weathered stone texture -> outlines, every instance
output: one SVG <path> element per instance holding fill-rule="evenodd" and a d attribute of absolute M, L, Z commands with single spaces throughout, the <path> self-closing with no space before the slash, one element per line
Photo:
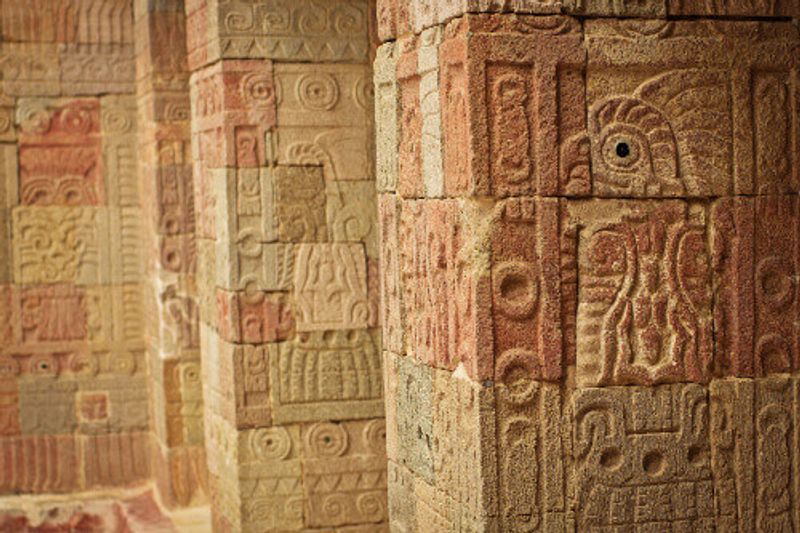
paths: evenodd
<path fill-rule="evenodd" d="M 379 46 L 375 68 L 380 245 L 390 524 L 399 531 L 710 531 L 715 530 L 790 531 L 796 528 L 800 473 L 797 460 L 798 270 L 798 31 L 785 17 L 798 16 L 796 3 L 567 2 L 550 5 L 519 2 L 380 1 L 377 5 Z M 667 21 L 667 14 L 690 17 Z"/>

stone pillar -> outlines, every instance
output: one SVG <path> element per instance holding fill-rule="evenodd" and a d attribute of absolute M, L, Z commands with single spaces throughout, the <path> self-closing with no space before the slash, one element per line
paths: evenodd
<path fill-rule="evenodd" d="M 376 114 L 390 521 L 396 531 L 714 530 L 779 531 L 800 528 L 800 300 L 800 203 L 798 33 L 798 3 L 700 2 L 484 2 L 378 1 L 380 47 L 375 65 Z"/>
<path fill-rule="evenodd" d="M 192 112 L 192 140 L 194 167 L 206 444 L 214 525 L 220 531 L 326 530 L 351 526 L 362 532 L 386 529 L 386 473 L 378 307 L 377 232 L 373 162 L 370 15 L 367 0 L 222 2 L 211 0 L 186 2 Z"/>
<path fill-rule="evenodd" d="M 0 317 L 0 494 L 80 492 L 146 482 L 150 475 L 147 381 L 141 318 L 140 211 L 136 169 L 136 113 L 132 6 L 127 0 L 87 0 L 83 2 L 6 0 L 0 3 Z"/>
<path fill-rule="evenodd" d="M 150 380 L 150 406 L 153 423 L 153 456 L 154 473 L 163 501 L 169 505 L 188 505 L 206 503 L 207 482 L 203 432 L 199 321 L 196 282 L 195 220 L 190 135 L 189 73 L 187 64 L 184 4 L 182 0 L 152 2 L 143 0 L 135 3 L 138 108 L 140 120 L 139 137 L 139 166 L 144 212 L 145 272 L 145 334 Z"/>

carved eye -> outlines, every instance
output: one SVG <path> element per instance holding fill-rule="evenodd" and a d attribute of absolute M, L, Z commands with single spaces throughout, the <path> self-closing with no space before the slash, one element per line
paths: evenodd
<path fill-rule="evenodd" d="M 637 136 L 624 133 L 614 133 L 605 137 L 602 147 L 603 160 L 611 167 L 623 170 L 628 170 L 635 166 L 640 160 L 642 155 L 643 149 L 641 141 Z"/>

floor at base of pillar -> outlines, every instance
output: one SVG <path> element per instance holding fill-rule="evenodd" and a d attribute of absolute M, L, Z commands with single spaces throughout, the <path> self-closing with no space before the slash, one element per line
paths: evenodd
<path fill-rule="evenodd" d="M 60 495 L 15 495 L 0 497 L 0 533 L 11 532 L 49 533 L 78 531 L 87 533 L 211 533 L 210 511 L 208 507 L 189 508 L 171 511 L 162 507 L 152 486 L 141 486 L 133 488 Z"/>

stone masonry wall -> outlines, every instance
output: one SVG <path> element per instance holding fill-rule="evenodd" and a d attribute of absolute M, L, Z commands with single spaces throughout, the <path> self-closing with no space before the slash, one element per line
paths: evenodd
<path fill-rule="evenodd" d="M 38 493 L 69 492 L 141 482 L 150 477 L 148 389 L 143 337 L 140 191 L 137 174 L 135 74 L 132 4 L 125 0 L 0 1 L 0 309 L 0 493 Z"/>
<path fill-rule="evenodd" d="M 152 415 L 154 473 L 162 500 L 169 505 L 206 504 L 208 488 L 203 433 L 203 406 L 200 361 L 199 309 L 197 297 L 194 192 L 191 145 L 190 109 L 184 2 L 175 0 L 157 2 L 142 0 L 134 3 L 136 39 L 137 99 L 139 115 L 139 171 L 144 219 L 145 274 L 145 339 L 150 381 L 150 404 Z"/>
<path fill-rule="evenodd" d="M 396 531 L 796 531 L 800 526 L 800 277 L 800 159 L 797 2 L 659 2 L 409 1 L 378 1 L 380 46 L 375 64 L 376 116 L 390 523 Z"/>
<path fill-rule="evenodd" d="M 370 18 L 367 0 L 301 0 L 211 1 L 186 2 L 186 18 L 192 109 L 192 145 L 195 174 L 195 195 L 206 445 L 214 525 L 218 531 L 328 530 L 352 526 L 364 532 L 387 529 L 386 474 L 378 297 L 378 235 L 372 135 L 373 113 Z"/>

